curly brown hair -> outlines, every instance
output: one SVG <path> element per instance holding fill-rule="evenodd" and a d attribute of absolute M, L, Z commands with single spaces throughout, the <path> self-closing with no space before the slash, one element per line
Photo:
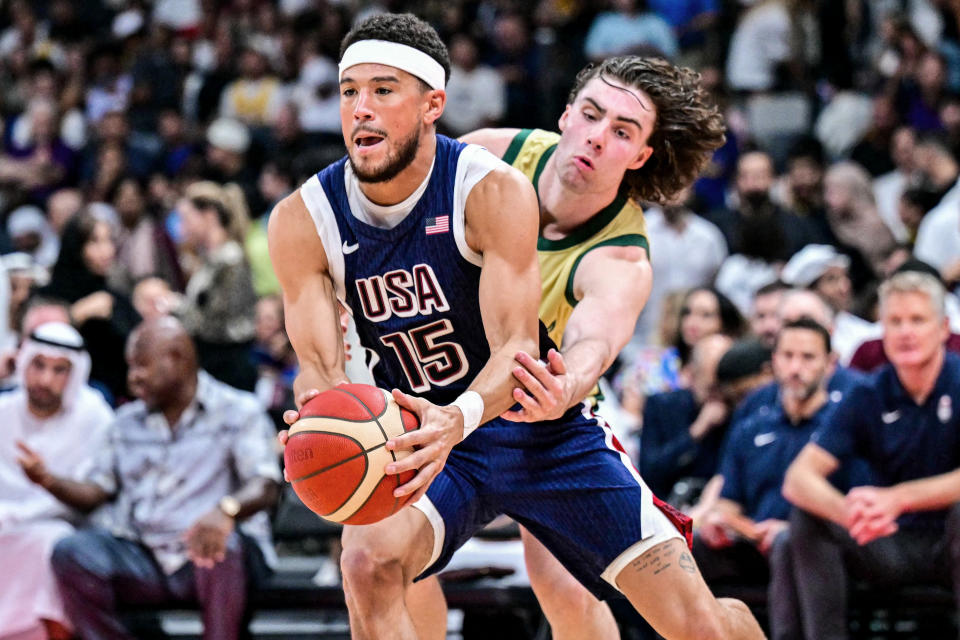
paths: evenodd
<path fill-rule="evenodd" d="M 614 79 L 624 84 L 641 90 L 650 97 L 656 108 L 656 122 L 648 143 L 653 149 L 652 155 L 641 168 L 627 171 L 622 184 L 632 198 L 640 202 L 663 203 L 671 201 L 685 188 L 693 182 L 710 159 L 713 151 L 725 143 L 725 124 L 718 108 L 700 82 L 700 74 L 686 67 L 678 67 L 663 59 L 632 56 L 620 56 L 607 59 L 597 65 L 590 64 L 579 73 L 567 101 L 572 105 L 579 93 L 590 80 L 599 77 Z"/>

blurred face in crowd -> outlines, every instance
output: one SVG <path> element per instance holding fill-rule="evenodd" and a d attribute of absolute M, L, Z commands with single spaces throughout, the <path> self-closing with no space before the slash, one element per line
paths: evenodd
<path fill-rule="evenodd" d="M 784 328 L 780 333 L 772 358 L 772 363 L 774 375 L 780 387 L 781 397 L 797 402 L 805 402 L 823 387 L 826 378 L 832 369 L 832 361 L 823 338 L 818 332 L 805 328 Z"/>
<path fill-rule="evenodd" d="M 68 383 L 72 366 L 69 359 L 60 357 L 51 357 L 38 353 L 27 365 L 26 369 L 23 373 L 29 406 L 34 413 L 43 416 L 48 416 L 55 413 L 60 409 L 63 393 Z"/>
<path fill-rule="evenodd" d="M 266 60 L 259 52 L 251 50 L 245 50 L 241 56 L 240 65 L 241 74 L 246 77 L 251 78 L 258 78 L 264 75 L 268 68 Z"/>
<path fill-rule="evenodd" d="M 576 193 L 594 193 L 605 194 L 617 190 L 626 172 L 642 167 L 653 153 L 648 141 L 656 123 L 656 109 L 651 99 L 643 92 L 613 78 L 597 77 L 587 82 L 571 104 L 567 106 L 559 121 L 559 128 L 562 134 L 553 157 L 554 165 L 561 181 L 566 188 Z"/>
<path fill-rule="evenodd" d="M 767 346 L 772 348 L 781 325 L 779 315 L 779 308 L 783 294 L 780 290 L 755 296 L 750 321 L 751 332 Z"/>
<path fill-rule="evenodd" d="M 716 393 L 716 372 L 718 364 L 725 353 L 729 350 L 733 343 L 732 339 L 724 335 L 714 334 L 705 337 L 697 343 L 693 350 L 691 374 L 691 388 L 698 402 L 702 403 L 708 399 Z"/>
<path fill-rule="evenodd" d="M 142 216 L 145 206 L 145 202 L 142 189 L 140 185 L 136 180 L 130 179 L 124 179 L 118 187 L 114 200 L 113 205 L 120 217 L 123 224 L 130 228 L 134 227 Z"/>
<path fill-rule="evenodd" d="M 88 269 L 95 275 L 106 276 L 113 264 L 116 253 L 116 249 L 109 224 L 102 221 L 97 221 L 90 237 L 84 245 L 83 250 L 83 260 Z"/>
<path fill-rule="evenodd" d="M 185 244 L 192 247 L 197 247 L 202 246 L 209 232 L 211 222 L 206 212 L 198 208 L 187 198 L 182 198 L 177 205 L 177 210 L 180 216 L 181 228 Z"/>
<path fill-rule="evenodd" d="M 910 127 L 899 127 L 894 133 L 891 139 L 891 157 L 898 169 L 904 172 L 910 172 L 914 167 L 915 143 L 915 135 L 913 131 Z"/>
<path fill-rule="evenodd" d="M 943 87 L 945 79 L 945 70 L 943 62 L 938 54 L 927 52 L 921 58 L 919 67 L 916 74 L 917 82 L 922 90 L 934 92 L 941 90 Z"/>
<path fill-rule="evenodd" d="M 56 191 L 52 194 L 48 200 L 47 205 L 47 216 L 51 226 L 57 235 L 62 235 L 63 228 L 66 224 L 83 206 L 83 198 L 79 190 L 67 188 Z"/>
<path fill-rule="evenodd" d="M 257 301 L 255 312 L 255 325 L 256 337 L 258 342 L 265 343 L 274 336 L 283 331 L 282 303 L 279 298 L 267 296 Z"/>
<path fill-rule="evenodd" d="M 739 160 L 736 177 L 736 189 L 742 200 L 752 205 L 758 205 L 769 199 L 769 191 L 773 184 L 775 177 L 773 162 L 767 154 L 760 152 L 752 152 L 743 155 Z"/>
<path fill-rule="evenodd" d="M 812 158 L 808 157 L 798 157 L 790 162 L 788 175 L 790 187 L 796 201 L 804 203 L 817 204 L 822 198 L 823 167 Z"/>
<path fill-rule="evenodd" d="M 883 341 L 884 350 L 895 368 L 911 368 L 920 367 L 930 363 L 942 348 L 949 335 L 949 321 L 935 309 L 928 295 L 921 292 L 892 292 L 881 306 L 880 317 L 884 330 Z"/>
<path fill-rule="evenodd" d="M 681 338 L 688 345 L 694 345 L 705 336 L 720 332 L 722 326 L 718 301 L 711 291 L 704 290 L 696 290 L 688 296 L 681 310 L 680 326 Z"/>
<path fill-rule="evenodd" d="M 813 290 L 822 296 L 837 311 L 848 311 L 851 301 L 851 283 L 846 268 L 839 266 L 830 266 L 817 280 L 813 285 Z"/>
<path fill-rule="evenodd" d="M 10 303 L 11 312 L 16 316 L 16 312 L 29 296 L 34 283 L 34 279 L 30 273 L 25 271 L 12 271 L 9 273 L 10 285 Z"/>
<path fill-rule="evenodd" d="M 449 52 L 451 63 L 456 66 L 467 70 L 471 70 L 476 66 L 477 58 L 477 51 L 476 44 L 468 37 L 461 34 L 454 36 L 450 44 Z"/>
<path fill-rule="evenodd" d="M 178 365 L 170 349 L 161 349 L 154 347 L 142 333 L 135 331 L 127 342 L 126 359 L 128 366 L 127 382 L 130 393 L 135 397 L 143 401 L 149 410 L 158 410 L 169 405 L 176 396 L 176 392 L 184 377 L 184 373 Z"/>
<path fill-rule="evenodd" d="M 832 332 L 832 321 L 830 311 L 825 301 L 818 294 L 811 291 L 791 291 L 784 294 L 778 312 L 780 324 L 786 324 L 800 319 L 804 317 L 810 318 L 828 330 Z"/>
<path fill-rule="evenodd" d="M 397 68 L 379 64 L 366 63 L 354 65 L 345 71 L 340 82 L 340 112 L 343 135 L 352 169 L 361 182 L 378 183 L 393 179 L 411 164 L 417 155 L 430 102 L 437 95 L 446 96 L 440 91 L 424 90 L 425 86 L 418 78 Z M 439 118 L 442 107 L 435 115 Z"/>

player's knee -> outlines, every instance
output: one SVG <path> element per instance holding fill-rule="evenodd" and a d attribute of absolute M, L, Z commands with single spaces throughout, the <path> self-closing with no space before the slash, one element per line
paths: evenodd
<path fill-rule="evenodd" d="M 706 608 L 702 611 L 697 611 L 695 615 L 688 616 L 685 620 L 682 635 L 675 640 L 728 640 L 726 633 L 727 626 L 724 622 L 723 616 L 718 616 L 715 609 L 707 610 Z"/>
<path fill-rule="evenodd" d="M 370 549 L 363 547 L 344 548 L 340 558 L 341 570 L 345 589 L 349 589 L 353 597 L 361 599 L 368 595 L 372 595 L 371 589 L 380 588 L 392 582 L 402 585 L 403 577 L 402 568 L 399 559 L 376 553 Z"/>

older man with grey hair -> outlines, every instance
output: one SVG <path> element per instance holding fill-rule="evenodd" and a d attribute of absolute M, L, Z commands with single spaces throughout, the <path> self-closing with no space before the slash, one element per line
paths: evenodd
<path fill-rule="evenodd" d="M 906 271 L 892 277 L 880 288 L 880 310 L 884 347 L 891 361 L 866 384 L 847 393 L 829 422 L 816 432 L 787 471 L 783 494 L 797 507 L 791 517 L 791 553 L 794 565 L 805 569 L 795 575 L 804 638 L 831 640 L 848 638 L 846 615 L 848 578 L 852 574 L 874 584 L 890 585 L 921 582 L 939 582 L 953 586 L 955 594 L 960 594 L 960 460 L 960 356 L 947 352 L 944 345 L 949 333 L 942 285 L 930 275 Z M 844 494 L 828 482 L 828 477 L 857 457 L 868 460 L 876 475 L 875 486 L 859 486 Z"/>

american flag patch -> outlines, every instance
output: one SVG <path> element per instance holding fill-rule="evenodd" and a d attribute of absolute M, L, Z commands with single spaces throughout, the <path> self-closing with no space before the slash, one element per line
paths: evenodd
<path fill-rule="evenodd" d="M 426 219 L 426 224 L 425 231 L 427 235 L 445 233 L 449 232 L 449 215 L 440 216 Z"/>

